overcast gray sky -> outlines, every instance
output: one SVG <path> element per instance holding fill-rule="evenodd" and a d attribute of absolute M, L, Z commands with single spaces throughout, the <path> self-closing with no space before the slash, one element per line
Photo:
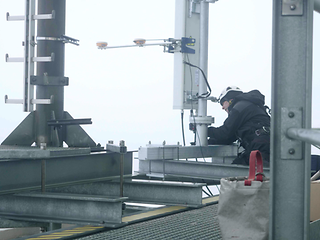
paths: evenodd
<path fill-rule="evenodd" d="M 65 87 L 65 109 L 75 118 L 92 118 L 93 124 L 83 127 L 95 141 L 105 145 L 109 139 L 117 143 L 123 139 L 130 150 L 135 150 L 151 141 L 156 144 L 161 144 L 164 140 L 169 144 L 182 143 L 180 110 L 173 110 L 173 55 L 165 52 L 161 46 L 102 50 L 96 48 L 96 41 L 107 41 L 110 46 L 131 44 L 135 38 L 157 39 L 174 37 L 174 19 L 175 5 L 173 0 L 152 1 L 148 0 L 133 1 L 129 0 L 115 1 L 103 0 L 67 0 L 66 23 L 66 35 L 80 40 L 80 46 L 66 45 L 65 77 L 69 77 L 69 86 Z M 229 85 L 237 85 L 245 91 L 259 89 L 266 97 L 266 103 L 271 107 L 271 70 L 272 38 L 272 0 L 220 0 L 210 5 L 209 40 L 209 59 L 208 80 L 211 86 L 213 96 L 218 96 L 223 88 Z M 22 98 L 22 87 L 23 67 L 22 63 L 5 63 L 6 52 L 12 57 L 22 57 L 24 32 L 23 21 L 6 22 L 6 11 L 13 15 L 24 15 L 24 0 L 0 1 L 0 27 L 2 31 L 0 42 L 0 67 L 1 71 L 0 90 L 0 97 L 7 95 L 11 98 Z M 27 115 L 20 105 L 5 104 L 4 100 L 0 102 L 1 120 L 0 142 L 2 142 Z M 315 43 L 320 43 L 320 14 L 314 13 L 314 56 L 313 93 L 320 92 L 320 45 Z M 221 105 L 208 102 L 208 115 L 215 117 L 215 126 L 221 125 L 226 117 L 226 113 L 221 110 Z M 317 108 L 318 94 L 313 94 L 313 127 L 320 127 L 320 112 Z M 193 139 L 193 134 L 188 130 L 189 112 L 185 110 L 185 130 L 187 146 Z"/>

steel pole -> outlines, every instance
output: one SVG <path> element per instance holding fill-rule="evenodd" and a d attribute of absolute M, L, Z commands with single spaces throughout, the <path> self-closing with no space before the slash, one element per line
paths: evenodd
<path fill-rule="evenodd" d="M 311 123 L 312 68 L 312 47 L 313 13 L 314 8 L 313 1 L 304 0 L 292 2 L 273 0 L 273 30 L 272 75 L 272 90 L 271 157 L 270 214 L 270 234 L 269 239 L 277 240 L 283 239 L 298 240 L 309 240 L 310 214 L 310 169 L 311 147 L 309 143 L 305 143 L 293 140 L 287 136 L 287 130 L 291 128 L 298 128 L 311 129 Z"/>
<path fill-rule="evenodd" d="M 36 91 L 36 95 L 38 99 L 50 99 L 52 95 L 55 101 L 49 105 L 38 104 L 36 107 L 36 118 L 35 122 L 36 130 L 36 141 L 38 147 L 41 143 L 46 143 L 48 147 L 53 145 L 53 143 L 50 128 L 47 124 L 47 120 L 51 120 L 53 112 L 57 119 L 63 119 L 64 106 L 64 87 L 62 86 L 38 85 Z M 50 20 L 42 20 L 38 21 L 37 34 L 40 37 L 50 37 L 59 38 L 65 34 L 65 12 L 66 4 L 65 0 L 38 0 L 38 14 L 47 14 L 53 11 L 55 12 L 55 18 Z M 49 56 L 54 53 L 54 62 L 37 62 L 37 76 L 43 76 L 64 77 L 64 67 L 65 49 L 63 41 L 48 41 L 38 41 L 37 50 L 37 57 L 45 56 Z M 62 136 L 59 140 L 59 145 L 62 146 Z"/>
<path fill-rule="evenodd" d="M 320 13 L 320 0 L 314 0 L 314 10 L 319 13 Z"/>
<path fill-rule="evenodd" d="M 200 42 L 199 46 L 200 50 L 200 62 L 199 66 L 207 77 L 208 57 L 208 35 L 209 7 L 209 3 L 201 0 L 200 7 Z M 196 126 L 197 132 L 196 136 L 197 140 L 196 141 L 197 145 L 208 146 L 207 136 L 208 137 L 207 133 L 207 129 L 208 125 L 200 122 Z M 197 114 L 200 118 L 207 116 L 207 99 L 199 98 L 198 110 Z M 200 73 L 199 84 L 199 96 L 207 92 L 207 86 L 203 75 Z"/>

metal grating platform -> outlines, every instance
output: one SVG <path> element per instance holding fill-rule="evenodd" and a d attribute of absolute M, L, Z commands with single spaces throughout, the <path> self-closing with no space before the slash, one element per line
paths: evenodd
<path fill-rule="evenodd" d="M 221 240 L 220 231 L 217 218 L 217 214 L 218 204 L 214 204 L 209 206 L 164 217 L 126 226 L 125 227 L 81 238 L 76 238 L 83 240 L 107 240 L 105 239 L 122 240 L 151 239 L 155 240 L 168 239 L 194 240 L 198 239 L 204 240 L 208 239 L 213 240 Z"/>

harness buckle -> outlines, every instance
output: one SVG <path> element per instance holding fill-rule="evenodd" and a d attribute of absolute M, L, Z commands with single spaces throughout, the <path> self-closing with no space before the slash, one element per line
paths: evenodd
<path fill-rule="evenodd" d="M 264 126 L 260 129 L 255 130 L 256 137 L 257 136 L 259 136 L 263 134 L 267 134 L 270 133 L 270 129 L 271 128 L 267 127 Z"/>
<path fill-rule="evenodd" d="M 262 128 L 266 133 L 270 133 L 270 128 L 268 127 L 263 126 Z"/>

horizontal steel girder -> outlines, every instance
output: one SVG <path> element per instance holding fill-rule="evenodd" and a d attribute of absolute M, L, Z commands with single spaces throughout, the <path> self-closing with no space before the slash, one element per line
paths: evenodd
<path fill-rule="evenodd" d="M 164 205 L 181 205 L 191 207 L 198 207 L 202 205 L 202 187 L 207 184 L 201 183 L 191 183 L 177 182 L 159 181 L 137 180 L 130 181 L 126 180 L 123 186 L 123 190 L 124 196 L 129 198 L 125 201 L 135 202 L 152 203 Z M 119 196 L 119 182 L 114 182 L 106 181 L 104 182 L 99 182 L 56 188 L 52 189 L 48 189 L 48 191 L 53 192 L 71 193 L 95 195 L 115 196 Z"/>
<path fill-rule="evenodd" d="M 139 160 L 139 173 L 141 173 L 156 177 L 163 177 L 172 175 L 175 176 L 203 179 L 214 180 L 219 180 L 222 178 L 229 177 L 248 176 L 249 171 L 249 167 L 247 166 L 220 164 L 216 164 L 208 162 L 201 162 L 181 160 Z M 266 177 L 269 177 L 269 168 L 263 170 Z"/>
<path fill-rule="evenodd" d="M 0 216 L 9 219 L 17 219 L 34 221 L 76 223 L 90 224 L 115 225 L 122 223 L 122 203 L 126 198 L 108 198 L 104 196 L 99 196 L 72 194 L 50 193 L 28 193 L 24 194 L 5 195 L 0 196 Z"/>
<path fill-rule="evenodd" d="M 120 175 L 120 154 L 114 153 L 97 153 L 93 154 L 71 156 L 48 158 L 46 159 L 46 187 L 53 185 L 58 185 L 86 181 L 91 181 L 97 179 L 106 178 Z M 0 194 L 18 192 L 22 190 L 33 190 L 40 189 L 41 183 L 41 159 L 5 159 L 0 161 Z M 132 175 L 132 152 L 127 152 L 124 156 L 124 175 Z"/>
<path fill-rule="evenodd" d="M 90 148 L 67 148 L 49 147 L 45 149 L 41 149 L 37 147 L 14 146 L 2 145 L 0 145 L 0 160 L 3 159 L 11 159 L 15 158 L 22 159 L 20 158 L 27 159 L 45 159 L 55 157 L 74 156 L 79 155 L 90 154 L 91 150 Z"/>
<path fill-rule="evenodd" d="M 169 145 L 148 145 L 145 147 L 139 147 L 139 160 L 158 160 L 163 159 L 168 160 L 179 159 L 196 158 L 219 157 L 236 157 L 238 152 L 238 145 L 221 145 L 199 146 L 191 146 Z"/>

